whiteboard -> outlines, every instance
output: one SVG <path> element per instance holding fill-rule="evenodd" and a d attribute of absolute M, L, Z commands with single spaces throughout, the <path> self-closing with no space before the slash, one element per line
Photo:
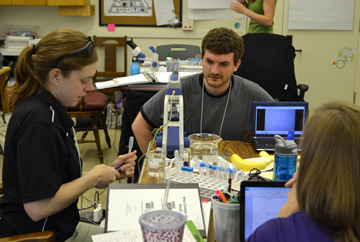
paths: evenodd
<path fill-rule="evenodd" d="M 230 7 L 230 3 L 234 0 L 188 0 L 188 8 L 191 9 L 223 9 L 227 8 L 228 10 Z"/>
<path fill-rule="evenodd" d="M 289 0 L 289 8 L 288 29 L 319 30 L 352 30 L 353 26 L 354 8 L 354 0 L 308 0 Z"/>
<path fill-rule="evenodd" d="M 244 18 L 245 16 L 229 9 L 188 9 L 188 19 L 199 20 L 216 19 L 220 19 L 239 18 Z"/>

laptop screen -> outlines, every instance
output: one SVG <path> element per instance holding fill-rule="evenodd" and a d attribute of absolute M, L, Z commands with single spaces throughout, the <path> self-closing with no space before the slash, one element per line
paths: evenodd
<path fill-rule="evenodd" d="M 253 102 L 253 136 L 273 136 L 276 134 L 286 136 L 289 130 L 294 130 L 296 136 L 300 136 L 302 132 L 304 126 L 308 111 L 308 103 L 304 102 Z"/>
<path fill-rule="evenodd" d="M 249 185 L 245 185 L 242 195 L 242 205 L 240 213 L 241 218 L 242 228 L 241 241 L 247 241 L 248 238 L 256 228 L 265 222 L 277 216 L 281 207 L 286 203 L 287 199 L 287 194 L 290 188 L 284 187 L 285 182 L 261 182 L 254 185 L 250 182 Z"/>

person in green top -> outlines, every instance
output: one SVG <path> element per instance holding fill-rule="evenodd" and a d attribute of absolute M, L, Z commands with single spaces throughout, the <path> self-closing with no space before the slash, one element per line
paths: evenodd
<path fill-rule="evenodd" d="M 248 33 L 273 33 L 273 26 L 274 22 L 273 21 L 275 10 L 276 0 L 238 0 L 230 3 L 230 8 L 234 11 L 245 15 L 251 19 L 249 25 Z"/>

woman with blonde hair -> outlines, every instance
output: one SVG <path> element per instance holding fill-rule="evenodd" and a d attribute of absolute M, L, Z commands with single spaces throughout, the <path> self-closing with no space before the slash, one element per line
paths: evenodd
<path fill-rule="evenodd" d="M 82 163 L 74 129 L 74 123 L 63 107 L 74 107 L 87 92 L 93 90 L 92 79 L 96 72 L 98 57 L 91 38 L 78 31 L 67 29 L 61 29 L 51 32 L 44 37 L 34 46 L 26 47 L 21 54 L 15 68 L 15 83 L 11 90 L 10 108 L 13 112 L 8 127 L 6 136 L 3 169 L 3 188 L 4 194 L 0 199 L 0 237 L 4 237 L 48 230 L 54 232 L 56 241 L 74 240 L 79 241 L 91 241 L 91 233 L 101 233 L 104 229 L 97 226 L 90 228 L 90 224 L 79 223 L 78 197 L 91 188 L 106 188 L 110 182 L 133 176 L 136 156 L 134 152 L 120 156 L 109 166 L 103 164 L 96 166 L 88 172 L 82 174 Z M 118 171 L 113 167 L 124 164 Z"/>
<path fill-rule="evenodd" d="M 230 8 L 234 11 L 238 13 L 243 14 L 250 18 L 248 33 L 273 33 L 273 29 L 274 19 L 276 0 L 237 0 L 230 3 Z"/>
<path fill-rule="evenodd" d="M 338 241 L 353 242 L 360 241 L 360 137 L 360 107 L 346 102 L 333 102 L 324 105 L 316 111 L 314 115 L 307 120 L 304 130 L 304 139 L 302 145 L 301 158 L 297 176 L 288 182 L 286 186 L 293 186 L 289 192 L 287 202 L 280 211 L 278 218 L 270 220 L 262 225 L 250 236 L 248 241 Z"/>

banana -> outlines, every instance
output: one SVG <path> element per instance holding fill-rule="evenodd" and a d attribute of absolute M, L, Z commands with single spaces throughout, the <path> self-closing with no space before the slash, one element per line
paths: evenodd
<path fill-rule="evenodd" d="M 260 157 L 263 157 L 268 159 L 274 161 L 274 155 L 270 156 L 272 155 L 270 155 L 265 151 L 260 151 L 259 154 Z"/>
<path fill-rule="evenodd" d="M 231 157 L 231 162 L 236 164 L 238 170 L 249 171 L 254 168 L 261 170 L 266 168 L 268 164 L 269 164 L 274 161 L 270 159 L 269 159 L 266 161 L 257 162 L 253 162 L 242 159 L 239 155 L 235 154 L 234 153 Z"/>

